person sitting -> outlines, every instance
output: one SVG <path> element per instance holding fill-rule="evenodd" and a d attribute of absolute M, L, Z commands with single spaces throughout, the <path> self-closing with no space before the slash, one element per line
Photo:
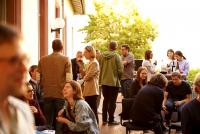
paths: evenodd
<path fill-rule="evenodd" d="M 43 99 L 43 93 L 41 88 L 37 80 L 36 81 L 37 74 L 37 70 L 38 66 L 36 65 L 32 65 L 29 69 L 29 74 L 31 78 L 30 78 L 29 82 L 31 85 L 34 91 L 34 96 L 33 94 L 34 100 L 36 100 L 38 102 L 42 110 L 43 108 L 43 102 L 44 104 Z"/>
<path fill-rule="evenodd" d="M 141 130 L 154 130 L 155 134 L 162 134 L 162 127 L 161 120 L 162 122 L 161 113 L 163 97 L 163 89 L 166 87 L 167 83 L 167 78 L 162 74 L 157 74 L 153 76 L 152 77 L 148 84 L 141 89 L 136 96 L 136 97 L 130 111 L 130 116 L 132 120 L 133 126 Z"/>
<path fill-rule="evenodd" d="M 177 68 L 181 74 L 185 76 L 186 77 L 188 75 L 189 71 L 189 63 L 183 55 L 184 54 L 180 51 L 176 51 L 174 56 L 177 61 Z"/>
<path fill-rule="evenodd" d="M 31 83 L 26 83 L 24 89 L 23 95 L 22 95 L 21 99 L 28 104 L 29 104 L 30 107 L 32 112 L 34 115 L 35 121 L 35 125 L 38 126 L 44 126 L 46 122 L 46 120 L 43 113 L 42 112 L 40 107 L 37 101 L 33 99 L 34 93 L 34 91 L 31 85 L 29 84 Z"/>
<path fill-rule="evenodd" d="M 177 62 L 174 57 L 174 50 L 172 49 L 168 49 L 167 52 L 167 56 L 168 58 L 167 63 L 166 67 L 167 66 L 168 73 L 171 73 L 176 71 L 177 63 Z"/>
<path fill-rule="evenodd" d="M 197 74 L 194 81 L 194 86 L 193 84 L 194 89 L 197 94 L 197 97 L 185 105 L 182 111 L 181 121 L 182 127 L 182 133 L 185 134 L 199 134 L 200 132 L 200 128 L 199 130 L 200 124 L 200 73 L 198 74 Z"/>
<path fill-rule="evenodd" d="M 131 98 L 135 98 L 135 97 L 141 88 L 145 86 L 147 83 L 147 71 L 146 67 L 139 67 L 137 73 L 136 78 L 132 83 L 128 91 L 128 97 Z"/>
<path fill-rule="evenodd" d="M 97 121 L 95 115 L 90 107 L 87 103 L 87 102 L 83 100 L 82 92 L 81 89 L 80 84 L 75 81 L 68 81 L 63 89 L 63 94 L 66 101 L 63 109 L 60 110 L 58 114 L 57 121 L 61 123 L 65 126 L 65 129 L 66 133 L 82 132 L 85 134 L 99 134 L 99 129 L 97 123 Z"/>
<path fill-rule="evenodd" d="M 164 98 L 162 106 L 165 113 L 166 124 L 170 124 L 169 123 L 173 110 L 174 112 L 176 108 L 178 110 L 179 120 L 180 118 L 180 113 L 182 110 L 184 104 L 190 100 L 191 92 L 191 88 L 189 84 L 185 81 L 181 80 L 181 74 L 178 72 L 173 72 L 172 75 L 172 81 L 169 81 L 165 91 L 164 92 Z"/>

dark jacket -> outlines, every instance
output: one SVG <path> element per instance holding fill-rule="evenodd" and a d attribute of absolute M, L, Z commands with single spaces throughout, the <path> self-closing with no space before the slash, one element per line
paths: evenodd
<path fill-rule="evenodd" d="M 132 83 L 129 89 L 128 90 L 128 97 L 131 98 L 135 98 L 138 92 L 141 88 L 141 86 L 137 79 L 135 79 Z"/>
<path fill-rule="evenodd" d="M 152 84 L 148 84 L 142 88 L 138 93 L 134 101 L 134 103 L 132 107 L 130 113 L 132 114 L 130 115 L 133 121 L 133 122 L 136 126 L 145 127 L 150 127 L 148 128 L 154 127 L 156 123 L 158 123 L 161 119 L 161 113 L 163 97 L 163 93 L 162 89 L 157 86 L 151 85 Z"/>
<path fill-rule="evenodd" d="M 78 61 L 77 63 L 76 58 L 72 58 L 74 59 L 71 59 L 72 69 L 73 76 L 73 80 L 77 80 L 78 76 L 79 72 L 80 74 L 79 70 L 80 68 L 78 64 L 85 64 L 82 62 L 84 61 Z M 78 62 L 79 62 L 80 63 L 78 63 Z"/>
<path fill-rule="evenodd" d="M 35 100 L 31 100 L 30 102 L 29 100 L 29 105 L 32 106 L 37 107 L 35 108 L 39 111 L 36 113 L 34 113 L 35 122 L 36 126 L 44 126 L 46 122 L 46 120 L 41 110 L 39 105 Z"/>

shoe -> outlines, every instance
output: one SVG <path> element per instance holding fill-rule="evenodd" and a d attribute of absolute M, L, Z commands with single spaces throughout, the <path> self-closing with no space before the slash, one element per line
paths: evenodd
<path fill-rule="evenodd" d="M 114 125 L 119 125 L 120 123 L 116 121 L 111 121 L 113 122 L 108 122 L 108 124 L 109 126 Z"/>
<path fill-rule="evenodd" d="M 108 122 L 103 121 L 102 125 L 106 125 Z"/>

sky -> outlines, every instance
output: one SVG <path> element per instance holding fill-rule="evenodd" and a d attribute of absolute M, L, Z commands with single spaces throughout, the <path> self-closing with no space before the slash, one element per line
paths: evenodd
<path fill-rule="evenodd" d="M 200 4 L 200 0 L 132 0 L 137 7 L 140 13 L 144 18 L 148 17 L 158 26 L 158 30 L 159 34 L 155 41 L 152 44 L 152 49 L 154 54 L 154 58 L 160 61 L 166 59 L 166 51 L 170 48 L 174 49 L 175 51 L 178 50 L 182 51 L 184 55 L 190 63 L 191 68 L 200 68 L 200 62 L 198 54 L 200 53 L 200 14 L 199 16 L 200 10 L 199 6 Z M 86 0 L 86 13 L 94 13 L 93 0 Z M 84 23 L 84 25 L 86 24 L 88 23 Z M 111 0 L 106 0 L 109 1 Z"/>

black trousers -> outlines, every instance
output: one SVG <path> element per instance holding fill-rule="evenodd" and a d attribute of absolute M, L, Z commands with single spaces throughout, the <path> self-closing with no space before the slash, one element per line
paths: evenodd
<path fill-rule="evenodd" d="M 103 104 L 102 112 L 103 122 L 108 122 L 106 121 L 113 122 L 114 120 L 114 114 L 116 107 L 116 102 L 118 94 L 119 88 L 120 87 L 114 87 L 110 86 L 102 85 L 102 92 L 104 97 Z M 109 114 L 109 119 L 108 117 Z"/>
<path fill-rule="evenodd" d="M 85 99 L 86 103 L 87 102 L 93 111 L 96 117 L 98 123 L 98 119 L 97 108 L 97 101 L 98 95 L 93 95 L 95 96 L 86 96 Z"/>
<path fill-rule="evenodd" d="M 61 132 L 61 130 L 62 124 L 56 121 L 56 118 L 59 111 L 60 110 L 63 108 L 65 100 L 64 102 L 64 99 L 52 98 L 44 98 L 44 114 L 46 118 L 47 122 L 47 125 L 52 128 L 56 130 L 56 134 L 60 134 Z"/>

